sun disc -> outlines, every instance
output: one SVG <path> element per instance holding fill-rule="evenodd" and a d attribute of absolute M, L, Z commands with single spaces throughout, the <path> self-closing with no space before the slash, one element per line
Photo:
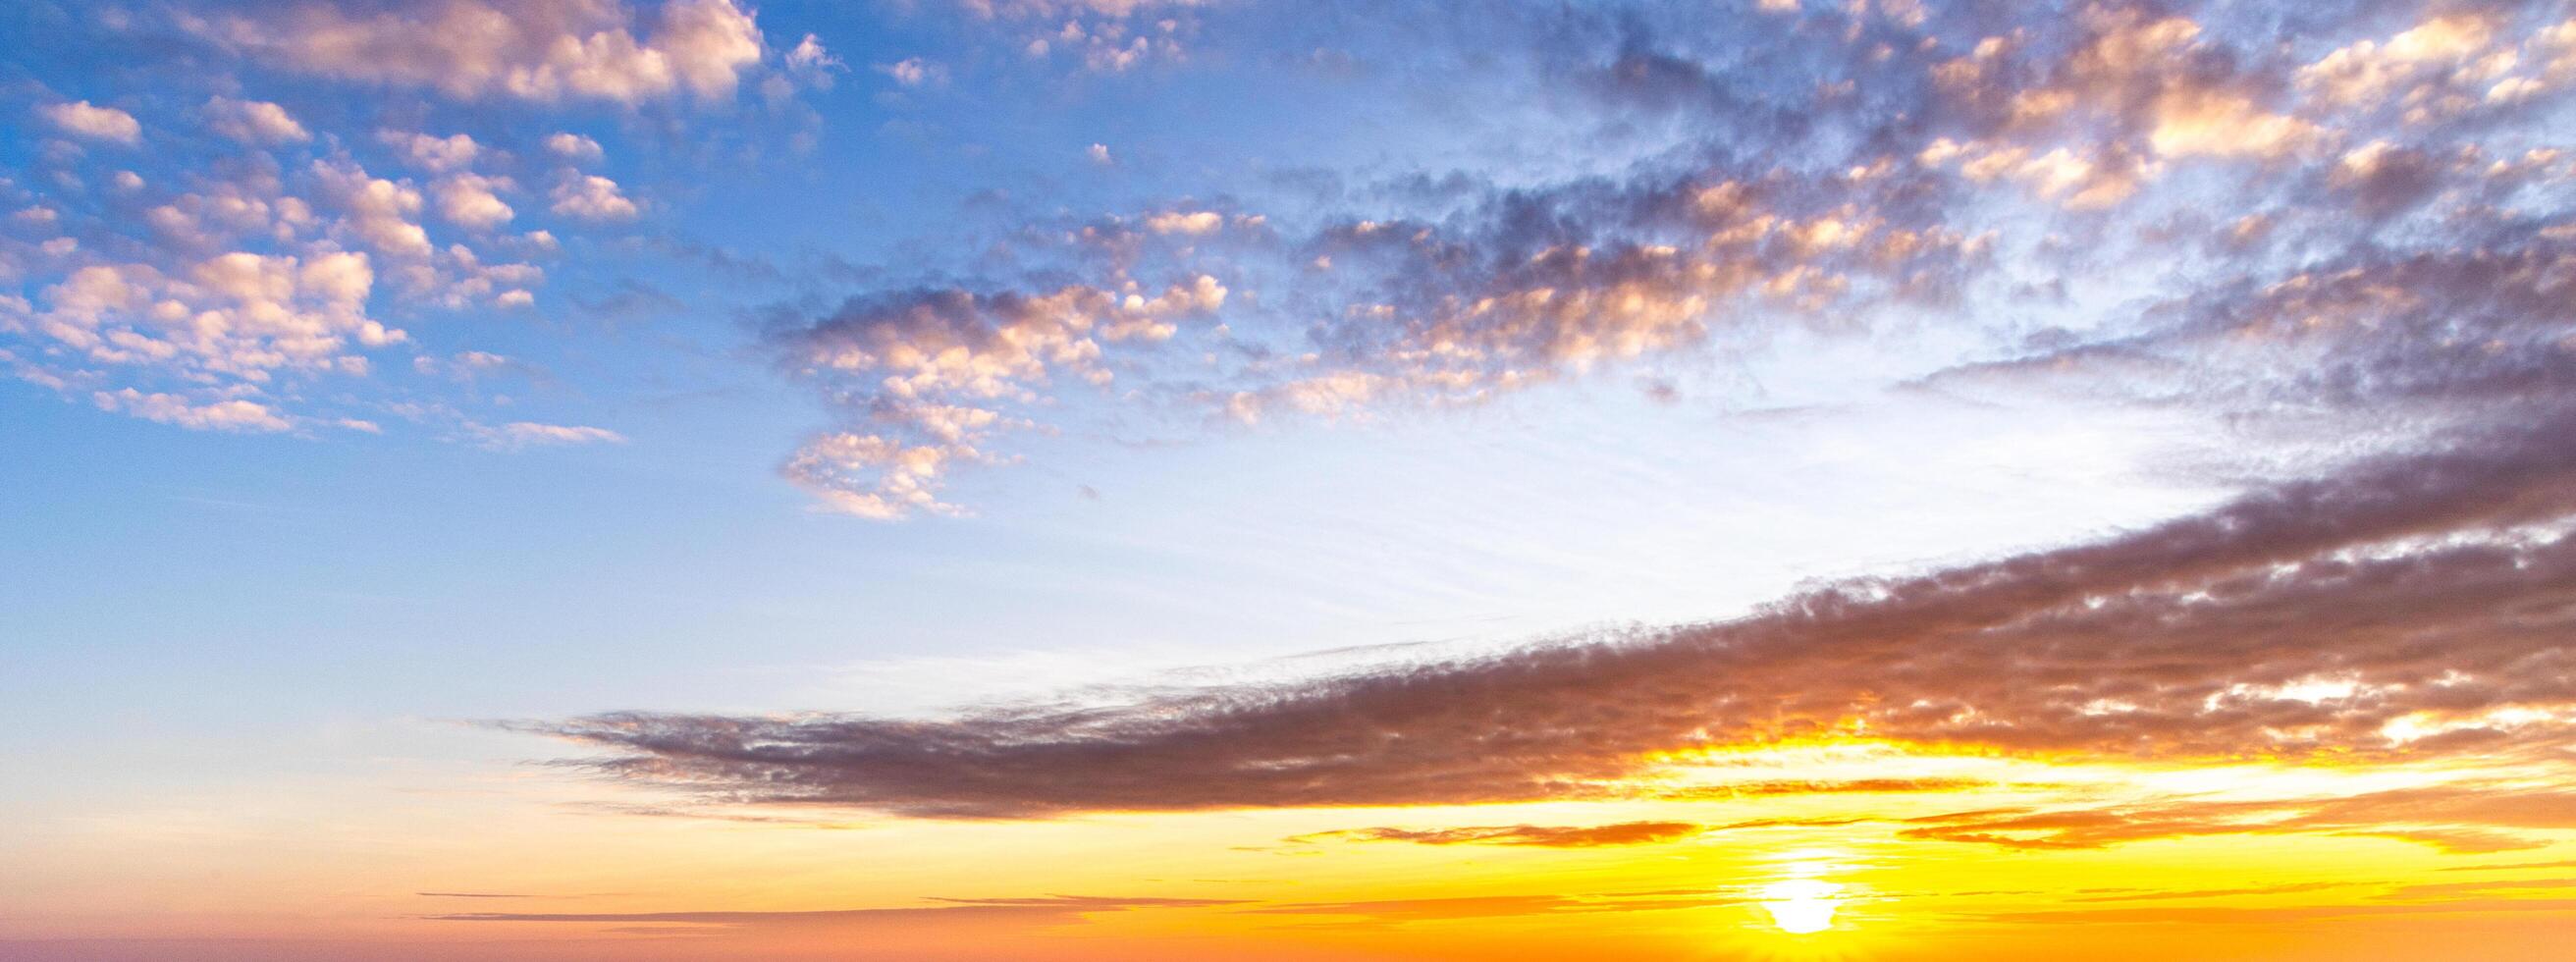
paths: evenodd
<path fill-rule="evenodd" d="M 1775 927 L 1789 934 L 1810 934 L 1830 928 L 1837 906 L 1833 898 L 1841 886 L 1812 879 L 1792 879 L 1770 884 L 1760 891 L 1760 904 L 1771 916 Z"/>

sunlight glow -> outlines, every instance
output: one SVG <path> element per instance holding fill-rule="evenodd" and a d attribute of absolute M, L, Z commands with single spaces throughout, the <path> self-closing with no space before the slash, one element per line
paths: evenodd
<path fill-rule="evenodd" d="M 1761 905 L 1771 916 L 1775 926 L 1785 933 L 1810 934 L 1830 928 L 1837 906 L 1834 899 L 1843 886 L 1810 878 L 1795 878 L 1769 884 L 1760 889 Z"/>

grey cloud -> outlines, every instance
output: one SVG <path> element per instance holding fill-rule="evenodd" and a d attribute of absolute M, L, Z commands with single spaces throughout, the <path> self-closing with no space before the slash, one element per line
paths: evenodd
<path fill-rule="evenodd" d="M 2396 757 L 2468 752 L 2550 760 L 2564 749 L 2563 724 L 2496 722 L 2495 710 L 2576 702 L 2576 675 L 2560 639 L 2576 606 L 2576 539 L 2480 535 L 2576 512 L 2576 422 L 2561 415 L 2414 456 L 2382 458 L 2109 540 L 1917 576 L 1840 582 L 1785 599 L 1737 621 L 1609 633 L 1430 666 L 1403 666 L 1299 682 L 1144 695 L 1127 703 L 992 711 L 932 720 L 828 715 L 768 718 L 628 713 L 515 726 L 615 750 L 597 769 L 625 779 L 745 802 L 823 803 L 926 816 L 1026 818 L 1087 811 L 1502 801 L 1595 796 L 1663 751 L 1842 732 L 1917 743 L 2128 757 L 2243 757 L 2328 752 Z M 2289 683 L 2322 676 L 2350 683 L 2349 695 L 2311 700 L 2285 692 Z M 2435 723 L 2412 742 L 2389 737 L 2389 723 L 2414 716 Z M 2415 553 L 2383 551 L 2417 538 L 2457 543 Z"/>

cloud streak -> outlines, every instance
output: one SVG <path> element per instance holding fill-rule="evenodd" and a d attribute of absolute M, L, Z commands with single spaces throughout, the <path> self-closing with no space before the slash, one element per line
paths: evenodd
<path fill-rule="evenodd" d="M 627 780 L 749 802 L 831 804 L 917 815 L 1027 818 L 1090 811 L 1479 802 L 1598 796 L 1670 752 L 1818 737 L 1856 737 L 2005 752 L 2114 758 L 2231 759 L 2311 756 L 2557 760 L 2565 748 L 2576 681 L 2558 637 L 2575 608 L 2576 544 L 2547 527 L 2576 513 L 2576 421 L 2562 413 L 2420 453 L 2368 459 L 2327 477 L 2272 486 L 2210 511 L 2102 541 L 1920 575 L 1834 583 L 1779 601 L 1741 619 L 1533 645 L 1491 656 L 1288 683 L 1149 694 L 1125 703 L 1015 709 L 922 720 L 826 715 L 762 718 L 626 713 L 516 726 L 615 750 L 596 769 Z M 2497 815 L 2471 806 L 2461 820 Z"/>

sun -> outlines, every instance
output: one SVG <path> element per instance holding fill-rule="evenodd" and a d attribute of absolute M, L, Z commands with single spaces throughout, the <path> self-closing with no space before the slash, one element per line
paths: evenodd
<path fill-rule="evenodd" d="M 1831 927 L 1837 906 L 1834 898 L 1843 886 L 1810 878 L 1794 878 L 1769 884 L 1758 890 L 1759 903 L 1771 916 L 1777 929 L 1790 934 L 1808 934 L 1823 931 Z"/>

